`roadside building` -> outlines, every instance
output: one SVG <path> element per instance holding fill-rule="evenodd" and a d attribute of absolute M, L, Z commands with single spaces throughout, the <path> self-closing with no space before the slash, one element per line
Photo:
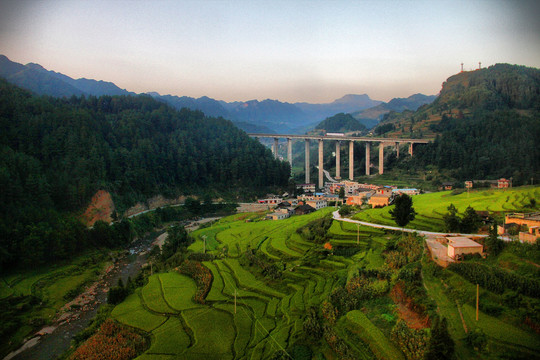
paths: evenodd
<path fill-rule="evenodd" d="M 465 181 L 465 188 L 469 189 L 472 188 L 473 188 L 473 181 Z"/>
<path fill-rule="evenodd" d="M 346 204 L 349 205 L 362 205 L 364 201 L 364 196 L 356 195 L 350 195 L 352 196 L 348 196 L 347 199 Z"/>
<path fill-rule="evenodd" d="M 374 208 L 387 206 L 390 205 L 391 198 L 391 194 L 380 194 L 376 193 L 369 198 L 368 203 L 370 205 Z"/>
<path fill-rule="evenodd" d="M 480 244 L 466 237 L 447 237 L 448 243 L 448 256 L 453 259 L 461 257 L 466 254 L 474 254 L 478 253 L 478 254 L 482 255 L 483 251 L 483 245 Z"/>
<path fill-rule="evenodd" d="M 327 204 L 327 200 L 318 199 L 316 200 L 310 200 L 306 201 L 306 204 L 314 208 L 315 210 L 319 210 L 320 209 L 328 206 Z"/>
<path fill-rule="evenodd" d="M 263 204 L 273 205 L 277 205 L 281 203 L 283 201 L 281 198 L 275 197 L 271 197 L 273 198 L 260 199 L 259 198 L 258 203 Z"/>
<path fill-rule="evenodd" d="M 524 225 L 530 228 L 536 226 L 540 226 L 540 212 L 535 212 L 533 213 L 519 213 L 507 214 L 505 218 L 505 223 L 508 224 L 513 223 L 521 226 Z"/>
<path fill-rule="evenodd" d="M 398 195 L 405 194 L 411 196 L 420 194 L 420 192 L 418 189 L 414 188 L 406 188 L 404 189 L 392 189 L 392 193 L 397 196 Z"/>
<path fill-rule="evenodd" d="M 305 215 L 311 213 L 315 211 L 315 209 L 309 205 L 305 204 L 304 205 L 300 205 L 298 206 L 294 209 L 297 216 L 298 215 Z"/>
<path fill-rule="evenodd" d="M 528 232 L 519 232 L 519 240 L 523 242 L 526 242 L 534 244 L 540 237 L 540 226 L 532 226 L 531 228 L 530 226 Z"/>

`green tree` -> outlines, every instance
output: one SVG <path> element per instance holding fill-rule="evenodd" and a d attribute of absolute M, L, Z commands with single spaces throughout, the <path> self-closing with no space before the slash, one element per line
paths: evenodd
<path fill-rule="evenodd" d="M 452 359 L 454 352 L 455 344 L 448 331 L 446 318 L 435 317 L 431 331 L 431 335 L 427 351 L 426 351 L 424 359 L 427 360 L 437 360 Z"/>
<path fill-rule="evenodd" d="M 480 223 L 480 218 L 474 209 L 470 206 L 468 206 L 461 221 L 460 226 L 460 231 L 464 233 L 473 233 L 477 231 L 479 227 Z"/>
<path fill-rule="evenodd" d="M 404 227 L 411 221 L 415 219 L 416 213 L 413 207 L 413 202 L 411 197 L 406 194 L 401 194 L 395 199 L 394 204 L 394 208 L 389 211 L 390 214 L 398 226 Z"/>
<path fill-rule="evenodd" d="M 455 232 L 459 231 L 460 227 L 461 221 L 460 217 L 457 215 L 457 211 L 456 207 L 452 204 L 450 204 L 447 209 L 448 209 L 448 213 L 443 216 L 444 221 L 445 225 L 445 231 L 450 232 Z"/>
<path fill-rule="evenodd" d="M 344 187 L 341 187 L 339 191 L 339 197 L 340 199 L 344 199 L 345 197 L 345 191 Z"/>

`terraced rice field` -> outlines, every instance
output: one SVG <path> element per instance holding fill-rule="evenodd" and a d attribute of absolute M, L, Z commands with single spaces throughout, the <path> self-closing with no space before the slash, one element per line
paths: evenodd
<path fill-rule="evenodd" d="M 432 231 L 444 231 L 444 226 L 443 215 L 449 211 L 447 209 L 450 204 L 454 204 L 459 213 L 463 213 L 469 205 L 478 211 L 505 212 L 517 211 L 525 208 L 531 199 L 540 199 L 540 186 L 533 186 L 504 190 L 481 190 L 462 193 L 454 196 L 451 191 L 438 192 L 413 196 L 413 206 L 417 213 L 416 219 L 407 225 L 408 228 Z M 390 207 L 365 210 L 355 215 L 353 219 L 387 225 L 395 226 L 395 222 L 392 219 L 389 213 Z"/>
<path fill-rule="evenodd" d="M 121 322 L 151 333 L 152 345 L 139 359 L 265 359 L 271 357 L 276 351 L 287 348 L 294 343 L 302 331 L 305 312 L 311 306 L 319 308 L 322 301 L 328 297 L 336 282 L 333 272 L 349 267 L 355 261 L 339 256 L 323 260 L 318 267 L 301 266 L 300 258 L 315 244 L 304 241 L 296 232 L 297 228 L 332 212 L 332 207 L 306 216 L 298 216 L 281 221 L 244 222 L 242 217 L 237 215 L 223 219 L 211 227 L 193 232 L 197 239 L 207 235 L 207 251 L 222 254 L 222 247 L 228 247 L 228 256 L 203 263 L 213 274 L 213 282 L 204 305 L 193 302 L 196 286 L 192 279 L 176 272 L 161 273 L 151 276 L 147 284 L 113 310 L 112 316 Z M 360 240 L 357 245 L 357 228 L 344 223 L 335 222 L 330 232 L 331 242 L 337 246 L 355 247 L 361 250 L 354 256 L 359 262 L 371 248 L 380 248 L 385 239 L 372 240 L 382 235 L 382 231 L 361 227 Z M 277 287 L 265 282 L 240 264 L 239 256 L 249 247 L 258 249 L 272 259 L 287 259 L 282 279 Z M 208 246 L 208 239 L 215 239 L 217 246 Z M 190 249 L 198 251 L 197 241 Z"/>

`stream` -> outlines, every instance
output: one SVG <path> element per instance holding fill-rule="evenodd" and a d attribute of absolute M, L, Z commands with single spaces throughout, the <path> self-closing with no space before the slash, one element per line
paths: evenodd
<path fill-rule="evenodd" d="M 29 340 L 18 350 L 5 357 L 4 360 L 47 360 L 56 358 L 61 355 L 70 347 L 73 336 L 85 329 L 96 315 L 100 305 L 106 303 L 108 287 L 117 285 L 119 278 L 126 284 L 128 277 L 135 278 L 142 266 L 146 261 L 147 252 L 149 251 L 153 239 L 149 238 L 145 238 L 132 243 L 128 250 L 128 255 L 121 258 L 116 261 L 112 270 L 107 273 L 103 279 L 99 281 L 95 290 L 95 299 L 86 306 L 78 310 L 69 312 L 73 315 L 56 325 L 49 326 L 39 331 L 44 335 L 38 335 Z"/>

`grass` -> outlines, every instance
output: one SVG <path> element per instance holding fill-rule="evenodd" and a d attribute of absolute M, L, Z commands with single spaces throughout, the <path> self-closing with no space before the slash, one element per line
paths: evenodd
<path fill-rule="evenodd" d="M 127 325 L 149 332 L 157 328 L 168 319 L 167 317 L 155 314 L 148 311 L 143 307 L 140 296 L 140 289 L 135 293 L 130 295 L 120 304 L 114 308 L 111 315 L 115 319 Z"/>
<path fill-rule="evenodd" d="M 393 360 L 404 359 L 404 357 L 400 351 L 386 337 L 366 316 L 362 311 L 354 310 L 347 313 L 345 317 L 346 325 L 351 331 L 359 336 L 362 340 L 368 344 L 371 350 L 377 357 L 379 359 Z"/>
<path fill-rule="evenodd" d="M 413 196 L 413 206 L 417 213 L 416 219 L 411 222 L 407 227 L 421 230 L 444 231 L 444 223 L 442 216 L 448 212 L 447 208 L 450 204 L 454 204 L 459 213 L 464 213 L 465 209 L 470 206 L 479 211 L 502 212 L 517 211 L 525 209 L 531 198 L 536 199 L 540 198 L 540 186 L 527 186 L 505 190 L 474 190 L 469 193 L 465 192 L 455 195 L 450 191 L 437 192 L 424 194 Z M 391 207 L 371 209 L 360 212 L 353 217 L 353 219 L 382 224 L 395 226 L 395 222 L 391 218 L 389 211 Z"/>
<path fill-rule="evenodd" d="M 169 354 L 179 355 L 186 351 L 187 348 L 190 344 L 190 339 L 179 319 L 175 317 L 171 317 L 152 332 L 152 340 L 151 347 L 147 350 L 146 354 L 164 354 L 171 355 Z"/>
<path fill-rule="evenodd" d="M 171 313 L 175 312 L 167 303 L 164 298 L 159 274 L 156 274 L 150 277 L 147 285 L 143 287 L 141 294 L 142 294 L 142 298 L 145 304 L 151 311 L 162 314 Z"/>
<path fill-rule="evenodd" d="M 159 278 L 163 291 L 165 300 L 168 305 L 169 306 L 176 311 L 184 310 L 200 306 L 200 305 L 192 301 L 192 297 L 195 293 L 197 289 L 195 282 L 191 278 L 176 272 L 168 272 L 170 273 L 159 274 Z"/>

